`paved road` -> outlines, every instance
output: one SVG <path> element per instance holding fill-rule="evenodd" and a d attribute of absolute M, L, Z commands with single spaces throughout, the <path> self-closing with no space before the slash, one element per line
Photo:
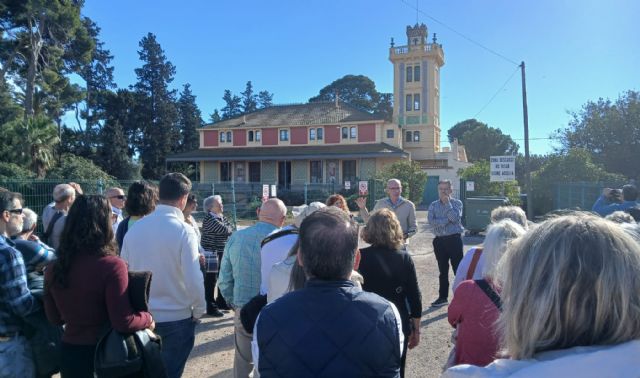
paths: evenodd
<path fill-rule="evenodd" d="M 438 270 L 431 243 L 434 236 L 426 229 L 426 212 L 418 211 L 418 218 L 419 231 L 411 240 L 410 250 L 413 256 L 418 274 L 419 284 L 422 292 L 423 314 L 421 325 L 421 341 L 418 347 L 409 351 L 407 361 L 407 378 L 438 377 L 445 362 L 452 345 L 450 340 L 451 328 L 448 323 L 447 318 L 446 306 L 436 309 L 429 308 L 429 304 L 437 297 L 438 283 Z M 233 331 L 233 319 L 231 313 L 222 318 L 203 317 L 203 322 L 197 328 L 196 344 L 186 367 L 184 377 L 232 377 L 233 352 L 234 348 Z M 465 250 L 471 245 L 482 243 L 482 237 L 465 238 Z"/>

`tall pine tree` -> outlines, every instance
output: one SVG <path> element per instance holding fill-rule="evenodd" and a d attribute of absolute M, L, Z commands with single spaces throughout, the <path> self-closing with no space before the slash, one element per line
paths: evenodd
<path fill-rule="evenodd" d="M 203 124 L 200 111 L 196 104 L 196 97 L 192 93 L 190 84 L 185 84 L 181 93 L 177 104 L 178 108 L 178 123 L 181 135 L 180 146 L 180 151 L 190 151 L 199 147 L 199 135 L 198 130 Z"/>
<path fill-rule="evenodd" d="M 257 108 L 257 100 L 253 90 L 252 82 L 248 81 L 246 84 L 246 88 L 244 92 L 241 93 L 242 97 L 242 103 L 243 113 L 247 113 L 255 111 Z"/>
<path fill-rule="evenodd" d="M 120 90 L 115 93 L 106 94 L 104 103 L 105 123 L 99 132 L 99 147 L 98 158 L 96 162 L 102 169 L 111 175 L 121 179 L 139 179 L 139 167 L 133 163 L 132 159 L 133 151 L 129 142 L 133 137 L 131 133 L 132 126 L 136 124 L 136 116 L 134 94 L 126 90 Z"/>
<path fill-rule="evenodd" d="M 138 80 L 134 87 L 135 91 L 141 95 L 139 125 L 143 135 L 138 148 L 143 165 L 142 174 L 146 179 L 157 179 L 164 174 L 165 160 L 166 156 L 175 150 L 179 140 L 179 131 L 177 127 L 178 114 L 175 104 L 175 90 L 169 90 L 168 86 L 173 80 L 175 73 L 175 67 L 166 57 L 154 34 L 149 33 L 139 43 L 141 50 L 137 51 L 144 66 L 135 70 Z"/>
<path fill-rule="evenodd" d="M 222 119 L 227 119 L 232 118 L 238 116 L 242 114 L 241 99 L 238 95 L 233 95 L 231 91 L 227 89 L 224 92 L 223 99 L 225 102 L 225 106 L 221 109 L 222 113 Z"/>

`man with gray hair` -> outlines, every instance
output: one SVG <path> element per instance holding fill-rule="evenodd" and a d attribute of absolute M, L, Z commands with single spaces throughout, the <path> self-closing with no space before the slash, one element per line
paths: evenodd
<path fill-rule="evenodd" d="M 416 214 L 415 205 L 411 201 L 402 197 L 402 185 L 399 179 L 391 178 L 387 183 L 386 190 L 388 197 L 377 200 L 374 207 L 373 211 L 385 208 L 392 210 L 398 219 L 402 229 L 406 244 L 409 238 L 417 232 Z M 366 199 L 360 196 L 356 201 L 359 208 L 362 219 L 366 222 L 369 218 L 369 212 L 366 206 Z"/>
<path fill-rule="evenodd" d="M 262 240 L 273 231 L 283 227 L 287 210 L 283 202 L 276 198 L 271 198 L 263 203 L 257 212 L 258 216 L 258 221 L 255 225 L 245 229 L 237 231 L 230 237 L 225 247 L 219 277 L 219 288 L 227 302 L 235 312 L 234 319 L 235 339 L 234 378 L 246 378 L 252 370 L 251 341 L 251 334 L 244 329 L 240 319 L 241 308 L 260 292 L 261 276 L 260 252 Z"/>
<path fill-rule="evenodd" d="M 205 252 L 205 297 L 207 304 L 207 314 L 216 317 L 222 317 L 224 314 L 219 310 L 228 310 L 228 307 L 221 293 L 219 291 L 217 298 L 214 298 L 214 289 L 226 242 L 233 231 L 233 226 L 223 214 L 224 207 L 222 199 L 220 195 L 213 195 L 204 199 L 203 203 L 203 207 L 206 213 L 203 222 L 201 238 L 201 245 Z"/>
<path fill-rule="evenodd" d="M 358 227 L 341 209 L 328 207 L 314 212 L 303 220 L 300 228 L 299 239 L 298 261 L 308 279 L 305 287 L 287 294 L 263 308 L 254 327 L 252 351 L 256 368 L 261 377 L 277 377 L 281 376 L 302 377 L 324 376 L 331 377 L 399 377 L 403 342 L 400 314 L 392 303 L 374 293 L 362 291 L 349 280 L 353 269 L 357 269 L 360 258 L 358 247 Z"/>
<path fill-rule="evenodd" d="M 24 221 L 21 232 L 12 236 L 12 240 L 15 244 L 15 247 L 22 253 L 27 272 L 32 272 L 41 270 L 48 263 L 56 259 L 55 250 L 39 240 L 34 233 L 37 223 L 37 214 L 29 208 L 23 208 Z"/>
<path fill-rule="evenodd" d="M 49 205 L 44 208 L 42 218 L 44 233 L 42 238 L 45 243 L 52 246 L 55 250 L 59 247 L 60 239 L 65 224 L 66 216 L 76 197 L 76 190 L 71 184 L 58 184 L 53 191 L 53 195 L 54 203 Z"/>

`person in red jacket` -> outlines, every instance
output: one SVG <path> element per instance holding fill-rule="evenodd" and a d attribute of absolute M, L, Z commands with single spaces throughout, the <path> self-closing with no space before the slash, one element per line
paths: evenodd
<path fill-rule="evenodd" d="M 79 196 L 70 208 L 57 253 L 58 259 L 47 266 L 45 273 L 45 289 L 44 304 L 47 317 L 51 323 L 65 326 L 62 342 L 61 374 L 63 378 L 72 377 L 93 377 L 93 365 L 95 348 L 99 338 L 109 325 L 118 332 L 127 333 L 148 328 L 153 329 L 155 324 L 149 312 L 136 312 L 132 309 L 128 293 L 128 269 L 126 263 L 118 257 L 111 222 L 111 209 L 106 198 L 102 196 Z"/>

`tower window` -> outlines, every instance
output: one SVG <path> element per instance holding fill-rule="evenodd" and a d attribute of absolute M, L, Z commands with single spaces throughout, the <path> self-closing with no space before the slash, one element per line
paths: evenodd
<path fill-rule="evenodd" d="M 420 66 L 414 66 L 413 69 L 414 71 L 413 78 L 415 82 L 419 82 L 420 80 Z"/>
<path fill-rule="evenodd" d="M 406 111 L 411 111 L 412 109 L 412 96 L 411 94 L 407 94 L 406 97 Z"/>
<path fill-rule="evenodd" d="M 414 131 L 413 134 L 413 141 L 415 142 L 419 142 L 420 140 L 420 132 L 418 131 Z"/>
<path fill-rule="evenodd" d="M 413 70 L 411 66 L 407 66 L 409 67 L 406 67 L 406 81 L 408 82 L 412 82 L 413 80 Z"/>
<path fill-rule="evenodd" d="M 420 94 L 414 94 L 413 96 L 414 104 L 413 109 L 417 111 L 418 110 L 420 110 Z"/>
<path fill-rule="evenodd" d="M 411 131 L 407 131 L 405 134 L 405 141 L 408 142 L 412 142 L 412 133 Z"/>
<path fill-rule="evenodd" d="M 390 139 L 394 138 L 394 130 L 392 129 L 387 129 L 386 132 L 386 136 L 389 140 Z"/>

